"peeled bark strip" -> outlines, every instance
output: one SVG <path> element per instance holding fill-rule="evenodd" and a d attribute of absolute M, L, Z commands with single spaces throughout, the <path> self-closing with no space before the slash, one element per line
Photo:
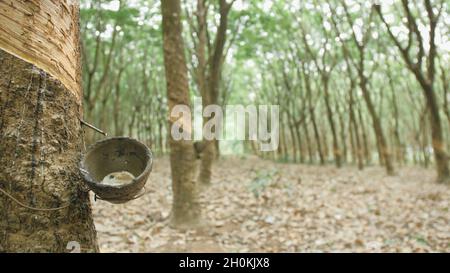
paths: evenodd
<path fill-rule="evenodd" d="M 15 56 L 34 64 L 59 80 L 76 96 L 77 101 L 81 102 L 81 76 L 79 44 L 79 9 L 78 0 L 35 0 L 31 1 L 3 0 L 0 3 L 0 48 Z"/>
<path fill-rule="evenodd" d="M 18 201 L 15 201 L 4 193 L 0 192 L 0 252 L 66 252 L 79 249 L 68 249 L 67 246 L 80 246 L 80 252 L 98 252 L 98 247 L 88 194 L 83 188 L 78 166 L 83 144 L 83 135 L 79 119 L 82 115 L 80 78 L 79 30 L 79 8 L 75 1 L 0 1 L 0 188 Z M 61 208 L 51 211 L 45 209 Z"/>

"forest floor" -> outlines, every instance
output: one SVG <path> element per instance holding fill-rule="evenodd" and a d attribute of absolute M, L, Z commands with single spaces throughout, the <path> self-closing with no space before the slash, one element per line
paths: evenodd
<path fill-rule="evenodd" d="M 204 218 L 203 228 L 181 231 L 170 228 L 167 221 L 171 207 L 171 190 L 169 161 L 166 157 L 156 159 L 153 171 L 147 184 L 148 194 L 138 199 L 122 205 L 116 205 L 101 201 L 94 202 L 93 209 L 101 252 L 450 252 L 450 187 L 434 183 L 434 171 L 409 167 L 400 169 L 397 176 L 387 177 L 381 167 L 370 167 L 361 172 L 353 167 L 336 168 L 332 166 L 321 167 L 305 165 L 276 163 L 252 157 L 224 157 L 215 164 L 212 185 L 201 192 L 200 197 Z"/>

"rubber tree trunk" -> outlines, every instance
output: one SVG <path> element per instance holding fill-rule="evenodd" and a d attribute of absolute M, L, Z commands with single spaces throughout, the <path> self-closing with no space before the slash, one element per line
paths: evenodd
<path fill-rule="evenodd" d="M 361 134 L 363 145 L 363 152 L 365 160 L 365 164 L 368 165 L 370 165 L 372 161 L 372 156 L 369 147 L 369 141 L 365 125 L 365 123 L 364 119 L 362 115 L 361 106 L 358 106 L 358 110 L 357 108 L 358 114 L 358 121 L 360 125 L 361 130 Z"/>
<path fill-rule="evenodd" d="M 341 158 L 343 163 L 347 163 L 347 155 L 348 151 L 347 142 L 347 138 L 346 125 L 344 119 L 344 114 L 340 111 L 338 106 L 336 104 L 336 113 L 338 113 L 339 122 L 340 130 L 340 136 L 341 140 L 342 148 Z"/>
<path fill-rule="evenodd" d="M 322 76 L 322 81 L 324 89 L 324 97 L 327 115 L 328 122 L 331 130 L 332 136 L 333 154 L 336 166 L 338 168 L 342 167 L 341 152 L 339 145 L 336 129 L 333 116 L 334 116 L 331 107 L 329 89 L 329 80 L 326 76 Z"/>
<path fill-rule="evenodd" d="M 314 158 L 311 141 L 309 133 L 308 125 L 305 121 L 303 125 L 304 133 L 305 137 L 307 146 L 308 154 L 308 160 L 309 164 L 312 164 L 314 162 Z"/>
<path fill-rule="evenodd" d="M 227 2 L 226 0 L 217 1 L 219 5 L 219 13 L 220 17 L 215 38 L 213 43 L 214 47 L 209 57 L 208 64 L 208 71 L 206 74 L 206 82 L 207 92 L 202 94 L 203 104 L 203 108 L 213 104 L 217 105 L 219 101 L 220 92 L 220 85 L 222 73 L 222 67 L 225 57 L 226 57 L 225 44 L 227 40 L 228 20 L 229 13 L 234 2 L 234 1 Z M 215 140 L 212 141 L 204 139 L 206 146 L 202 153 L 202 157 L 200 169 L 199 180 L 201 184 L 207 186 L 211 184 L 212 168 L 214 160 L 218 157 L 218 151 Z M 204 21 L 204 29 L 203 34 L 207 34 L 207 28 L 206 21 Z M 210 119 L 205 117 L 204 122 L 204 126 Z"/>
<path fill-rule="evenodd" d="M 190 227 L 199 223 L 201 212 L 197 197 L 196 182 L 195 175 L 196 165 L 194 147 L 192 141 L 188 140 L 176 141 L 170 133 L 169 137 L 170 151 L 170 158 L 172 182 L 173 198 L 171 221 L 172 226 L 181 228 Z M 163 19 L 164 54 L 165 70 L 167 86 L 168 109 L 170 114 L 176 105 L 185 105 L 190 106 L 188 79 L 188 72 L 184 52 L 184 45 L 182 37 L 182 32 L 180 0 L 162 0 L 161 3 Z M 171 128 L 176 119 L 169 118 L 169 128 Z M 186 123 L 184 129 L 190 132 L 192 128 Z"/>
<path fill-rule="evenodd" d="M 212 100 L 213 87 L 211 85 L 217 83 L 211 83 L 209 76 L 208 78 L 209 71 L 207 63 L 208 59 L 206 50 L 207 40 L 208 39 L 207 32 L 206 15 L 207 17 L 207 8 L 204 0 L 198 0 L 197 3 L 197 14 L 196 14 L 198 29 L 196 34 L 198 39 L 196 47 L 196 55 L 198 59 L 198 63 L 196 73 L 196 80 L 198 88 L 202 97 L 203 108 L 215 103 Z M 214 142 L 203 139 L 206 146 L 202 153 L 202 159 L 200 169 L 199 180 L 202 185 L 209 185 L 211 181 L 212 170 L 213 161 L 216 157 L 216 152 L 215 154 L 216 147 Z M 204 125 L 209 119 L 205 118 Z"/>
<path fill-rule="evenodd" d="M 0 179 L 0 188 L 12 197 L 0 191 L 0 252 L 69 252 L 70 245 L 82 252 L 97 252 L 98 248 L 88 193 L 84 190 L 78 167 L 83 145 L 83 134 L 79 119 L 82 118 L 79 37 L 79 5 L 74 1 L 11 1 L 0 1 Z"/>
<path fill-rule="evenodd" d="M 205 142 L 205 147 L 202 153 L 199 176 L 199 181 L 202 186 L 209 186 L 211 183 L 213 163 L 216 158 L 216 148 L 214 140 L 209 140 L 203 139 L 204 144 Z M 203 96 L 203 109 L 210 105 L 214 104 L 207 94 L 206 96 Z M 204 118 L 204 125 L 211 119 L 209 118 Z"/>
<path fill-rule="evenodd" d="M 294 128 L 295 130 L 295 135 L 297 140 L 297 144 L 299 152 L 299 160 L 302 165 L 305 162 L 304 153 L 303 143 L 300 132 L 300 126 L 299 124 L 295 124 Z"/>
<path fill-rule="evenodd" d="M 290 115 L 287 115 L 288 122 L 290 135 L 291 139 L 291 144 L 290 142 L 292 153 L 292 160 L 293 162 L 297 162 L 297 142 L 294 130 L 294 125 L 292 121 L 292 119 Z"/>
<path fill-rule="evenodd" d="M 379 155 L 384 161 L 385 168 L 388 175 L 394 175 L 394 168 L 392 160 L 392 156 L 389 150 L 386 139 L 381 122 L 376 111 L 370 96 L 370 94 L 367 88 L 367 80 L 360 70 L 359 72 L 360 80 L 360 87 L 362 91 L 364 100 L 365 100 L 370 115 L 372 119 L 373 127 L 376 138 L 377 144 L 380 150 Z"/>
<path fill-rule="evenodd" d="M 280 145 L 278 150 L 280 153 L 279 159 L 283 160 L 283 161 L 287 159 L 287 146 L 286 142 L 287 142 L 284 127 L 285 129 L 285 124 L 282 119 L 281 122 L 282 122 L 280 128 L 282 128 L 282 130 L 280 130 Z"/>
<path fill-rule="evenodd" d="M 445 183 L 450 183 L 450 170 L 448 164 L 449 158 L 445 150 L 445 146 L 443 133 L 441 120 L 439 111 L 439 107 L 437 101 L 432 85 L 428 84 L 422 83 L 422 87 L 425 95 L 429 110 L 429 114 L 431 130 L 432 143 L 438 176 L 437 178 L 438 182 Z"/>
<path fill-rule="evenodd" d="M 325 160 L 324 153 L 322 147 L 321 140 L 317 124 L 316 122 L 314 110 L 311 108 L 310 107 L 310 112 L 311 120 L 313 127 L 314 136 L 316 140 L 317 145 L 317 149 L 319 156 L 320 161 L 320 165 L 324 165 L 325 164 Z"/>
<path fill-rule="evenodd" d="M 349 121 L 350 135 L 352 130 L 354 134 L 354 142 L 356 150 L 356 153 L 355 153 L 359 170 L 363 170 L 364 166 L 363 159 L 363 153 L 364 153 L 359 132 L 358 124 L 356 116 L 354 106 L 355 108 L 355 101 L 354 97 L 355 83 L 352 79 L 351 84 L 349 90 L 349 99 L 350 97 L 349 106 Z"/>

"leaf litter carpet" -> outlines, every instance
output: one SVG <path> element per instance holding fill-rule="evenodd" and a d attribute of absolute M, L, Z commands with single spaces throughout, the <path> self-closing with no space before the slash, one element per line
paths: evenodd
<path fill-rule="evenodd" d="M 190 230 L 177 230 L 170 227 L 168 223 L 172 202 L 169 162 L 167 157 L 157 158 L 147 186 L 147 194 L 139 199 L 120 205 L 99 201 L 93 203 L 94 216 L 101 252 L 450 252 L 450 186 L 435 184 L 433 169 L 428 170 L 417 167 L 406 167 L 398 170 L 396 176 L 388 177 L 381 167 L 369 167 L 360 172 L 354 167 L 345 167 L 338 169 L 332 166 L 319 166 L 276 163 L 248 156 L 250 157 L 224 157 L 215 163 L 211 187 L 199 190 L 203 217 L 202 227 Z"/>

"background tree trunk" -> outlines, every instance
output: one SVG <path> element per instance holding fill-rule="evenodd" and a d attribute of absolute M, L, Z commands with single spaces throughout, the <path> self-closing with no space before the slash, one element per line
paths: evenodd
<path fill-rule="evenodd" d="M 400 52 L 403 59 L 407 67 L 416 78 L 422 89 L 429 112 L 432 143 L 437 172 L 437 182 L 450 183 L 450 169 L 448 165 L 448 156 L 445 147 L 444 139 L 440 115 L 440 109 L 434 88 L 435 80 L 435 61 L 437 54 L 437 48 L 435 40 L 436 30 L 441 12 L 436 12 L 429 0 L 424 1 L 425 10 L 428 18 L 429 44 L 428 54 L 425 53 L 424 44 L 424 40 L 417 26 L 419 21 L 411 11 L 408 1 L 404 0 L 402 2 L 403 10 L 408 22 L 407 26 L 409 31 L 408 40 L 408 46 L 404 47 L 393 33 L 390 26 L 386 21 L 383 15 L 380 5 L 376 5 L 375 8 L 381 20 L 386 27 L 390 37 Z M 411 55 L 411 45 L 415 42 L 419 48 L 414 59 Z M 422 66 L 425 59 L 426 69 L 425 71 Z M 417 36 L 417 40 L 413 41 L 413 35 Z"/>
<path fill-rule="evenodd" d="M 342 163 L 341 158 L 342 154 L 340 149 L 336 129 L 336 125 L 335 125 L 333 116 L 334 116 L 333 112 L 331 108 L 330 98 L 329 87 L 329 81 L 328 76 L 322 76 L 322 81 L 324 92 L 324 97 L 327 117 L 331 131 L 332 135 L 333 154 L 335 161 L 336 167 L 338 168 L 342 167 Z"/>
<path fill-rule="evenodd" d="M 170 133 L 169 137 L 171 172 L 172 177 L 173 199 L 171 220 L 171 224 L 176 227 L 187 227 L 198 224 L 201 213 L 200 206 L 197 199 L 195 176 L 196 165 L 194 147 L 192 141 L 188 140 L 175 141 Z M 188 72 L 184 52 L 184 45 L 182 37 L 182 30 L 180 4 L 180 0 L 161 0 L 163 20 L 164 58 L 167 87 L 167 93 L 169 114 L 176 105 L 190 105 L 188 79 Z M 169 129 L 172 125 L 176 119 L 169 119 Z M 185 126 L 184 130 L 191 132 L 191 128 Z"/>
<path fill-rule="evenodd" d="M 226 0 L 219 0 L 219 12 L 220 18 L 213 44 L 213 48 L 209 53 L 207 61 L 205 58 L 205 45 L 211 41 L 205 41 L 208 38 L 207 33 L 206 17 L 208 11 L 204 0 L 197 0 L 197 20 L 199 29 L 198 36 L 198 45 L 197 54 L 199 63 L 197 76 L 199 81 L 197 81 L 203 100 L 203 108 L 213 104 L 218 105 L 220 94 L 220 85 L 222 74 L 222 68 L 226 53 L 225 46 L 227 39 L 228 19 L 229 13 L 234 2 L 227 3 Z M 211 181 L 212 169 L 213 161 L 217 158 L 218 152 L 218 146 L 216 140 L 210 140 L 203 139 L 206 146 L 203 152 L 200 168 L 199 180 L 202 185 L 210 185 Z M 205 125 L 211 118 L 204 118 Z"/>

